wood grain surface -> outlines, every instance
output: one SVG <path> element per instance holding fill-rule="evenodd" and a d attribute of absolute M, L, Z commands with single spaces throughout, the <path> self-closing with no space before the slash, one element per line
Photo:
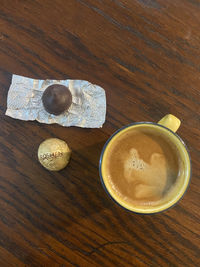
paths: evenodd
<path fill-rule="evenodd" d="M 200 1 L 194 0 L 51 0 L 0 0 L 0 7 L 0 231 L 0 267 L 58 267 L 78 266 L 82 267 L 99 266 L 103 267 L 156 266 L 200 266 L 200 193 L 200 144 L 199 140 L 200 134 Z M 103 144 L 112 133 L 122 126 L 135 121 L 157 121 L 167 113 L 172 113 L 183 121 L 178 133 L 188 145 L 191 154 L 193 171 L 190 187 L 182 200 L 173 208 L 163 213 L 149 216 L 133 214 L 124 210 L 111 201 L 102 188 L 98 173 L 98 162 Z M 47 78 L 64 79 L 68 77 L 88 80 L 105 88 L 107 97 L 107 113 L 106 122 L 101 129 L 64 128 L 59 126 L 20 121 L 5 116 L 7 92 L 10 84 L 12 73 L 43 79 Z M 47 172 L 37 161 L 37 150 L 40 143 L 48 137 L 56 137 L 65 140 L 73 151 L 70 166 L 58 173 Z"/>

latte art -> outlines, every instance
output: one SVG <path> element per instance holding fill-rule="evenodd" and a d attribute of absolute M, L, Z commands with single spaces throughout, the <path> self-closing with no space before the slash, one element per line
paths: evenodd
<path fill-rule="evenodd" d="M 140 157 L 137 150 L 133 148 L 131 148 L 124 162 L 124 176 L 128 183 L 135 183 L 135 188 L 134 192 L 136 199 L 142 198 L 146 198 L 153 199 L 160 198 L 164 190 L 166 183 L 167 179 L 166 164 L 166 159 L 162 154 L 158 153 L 153 153 L 150 158 L 150 162 L 147 163 L 142 159 Z"/>
<path fill-rule="evenodd" d="M 169 193 L 178 178 L 180 166 L 179 158 L 176 150 L 170 142 L 164 137 L 146 128 L 139 129 L 132 129 L 119 136 L 112 144 L 108 151 L 105 163 L 105 174 L 104 181 L 106 178 L 115 195 L 132 205 L 140 207 L 159 205 L 160 201 Z"/>

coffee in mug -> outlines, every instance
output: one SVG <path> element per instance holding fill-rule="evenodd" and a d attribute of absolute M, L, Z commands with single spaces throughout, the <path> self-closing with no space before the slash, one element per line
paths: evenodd
<path fill-rule="evenodd" d="M 180 121 L 172 115 L 167 115 L 158 124 L 150 123 L 138 123 L 127 126 L 121 129 L 110 138 L 103 149 L 100 162 L 100 175 L 104 186 L 110 195 L 117 203 L 130 210 L 142 213 L 152 213 L 160 211 L 167 208 L 179 198 L 188 183 L 190 174 L 190 159 L 186 148 L 181 139 L 173 132 L 168 128 L 166 128 L 163 124 L 175 131 L 180 126 Z"/>

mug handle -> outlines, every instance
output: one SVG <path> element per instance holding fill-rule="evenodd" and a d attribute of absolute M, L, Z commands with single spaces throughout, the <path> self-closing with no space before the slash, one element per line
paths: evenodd
<path fill-rule="evenodd" d="M 178 118 L 171 114 L 168 114 L 162 118 L 158 123 L 159 124 L 164 126 L 168 128 L 174 132 L 176 132 L 180 126 L 181 122 Z"/>

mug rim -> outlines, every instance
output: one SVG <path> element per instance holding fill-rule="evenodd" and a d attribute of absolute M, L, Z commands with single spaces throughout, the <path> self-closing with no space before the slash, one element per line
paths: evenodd
<path fill-rule="evenodd" d="M 101 153 L 99 163 L 99 174 L 102 185 L 104 189 L 107 194 L 117 205 L 121 207 L 127 211 L 137 214 L 144 215 L 148 215 L 160 213 L 168 210 L 175 206 L 183 197 L 185 194 L 188 188 L 191 181 L 192 171 L 191 157 L 187 146 L 180 136 L 175 132 L 161 124 L 153 122 L 149 122 L 143 121 L 145 122 L 134 122 L 127 125 L 123 126 L 117 130 L 108 138 L 103 147 Z M 182 144 L 185 147 L 189 160 L 190 171 L 187 185 L 184 192 L 180 198 L 172 205 L 162 210 L 153 212 L 142 212 L 131 210 L 125 207 L 121 204 L 111 195 L 106 186 L 103 179 L 102 170 L 101 171 L 103 157 L 105 150 L 108 145 L 115 135 L 116 135 L 123 130 L 132 126 L 138 125 L 142 125 L 143 124 L 154 125 L 165 129 L 166 130 L 172 133 Z"/>

